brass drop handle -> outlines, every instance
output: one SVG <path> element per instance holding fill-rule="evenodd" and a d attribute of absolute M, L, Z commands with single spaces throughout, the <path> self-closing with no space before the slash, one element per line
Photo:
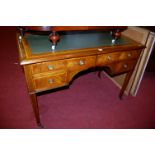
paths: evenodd
<path fill-rule="evenodd" d="M 48 70 L 53 70 L 55 68 L 51 65 L 48 65 Z"/>
<path fill-rule="evenodd" d="M 80 60 L 79 63 L 80 67 L 81 66 L 85 64 L 84 60 Z"/>
<path fill-rule="evenodd" d="M 124 68 L 128 68 L 128 65 L 126 64 L 123 65 Z"/>
<path fill-rule="evenodd" d="M 49 83 L 51 84 L 55 82 L 54 81 L 53 79 L 49 79 L 48 82 Z"/>

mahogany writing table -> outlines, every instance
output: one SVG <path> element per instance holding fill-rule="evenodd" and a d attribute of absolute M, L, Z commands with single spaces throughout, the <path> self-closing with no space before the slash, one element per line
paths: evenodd
<path fill-rule="evenodd" d="M 76 31 L 72 32 L 68 31 L 66 32 L 59 33 L 61 40 L 56 42 L 57 43 L 54 49 L 51 49 L 51 43 L 48 38 L 49 34 L 31 33 L 25 33 L 24 35 L 18 32 L 17 35 L 17 39 L 19 50 L 20 64 L 23 66 L 27 84 L 29 96 L 30 96 L 32 104 L 36 119 L 38 125 L 41 126 L 39 115 L 39 110 L 37 100 L 37 93 L 48 90 L 69 85 L 74 76 L 80 72 L 92 68 L 101 68 L 106 69 L 107 73 L 112 76 L 123 73 L 127 73 L 123 86 L 118 97 L 122 98 L 123 93 L 127 86 L 135 66 L 144 47 L 143 45 L 123 36 L 120 38 L 113 41 L 113 36 L 109 32 L 97 31 Z"/>

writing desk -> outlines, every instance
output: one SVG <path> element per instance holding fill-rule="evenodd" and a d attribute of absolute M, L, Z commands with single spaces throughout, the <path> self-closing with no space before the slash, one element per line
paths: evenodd
<path fill-rule="evenodd" d="M 92 68 L 101 68 L 105 69 L 108 74 L 112 76 L 119 75 L 117 74 L 127 73 L 123 86 L 118 97 L 122 98 L 123 93 L 127 86 L 135 66 L 139 57 L 144 46 L 130 39 L 123 36 L 113 42 L 113 38 L 109 32 L 93 31 L 76 31 L 72 32 L 68 31 L 64 33 L 60 33 L 61 40 L 56 45 L 55 49 L 51 49 L 51 43 L 48 39 L 48 34 L 27 33 L 23 36 L 21 33 L 17 32 L 17 40 L 19 49 L 19 53 L 20 63 L 23 66 L 27 84 L 29 96 L 30 96 L 32 104 L 36 119 L 38 125 L 41 126 L 39 115 L 39 110 L 37 100 L 37 93 L 48 90 L 69 85 L 75 75 L 82 71 Z"/>

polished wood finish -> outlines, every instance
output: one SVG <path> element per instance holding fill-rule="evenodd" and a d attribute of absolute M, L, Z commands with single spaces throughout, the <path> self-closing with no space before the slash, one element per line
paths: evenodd
<path fill-rule="evenodd" d="M 38 74 L 47 72 L 54 73 L 54 74 L 58 71 L 62 71 L 66 69 L 67 61 L 68 60 L 60 60 L 58 61 L 49 61 L 45 62 L 37 63 L 31 65 L 33 74 Z"/>
<path fill-rule="evenodd" d="M 138 59 L 136 58 L 140 55 L 141 51 L 135 50 L 130 50 L 132 51 L 117 52 L 105 54 L 102 54 L 98 55 L 97 61 L 97 65 L 100 66 L 102 66 L 104 64 L 108 64 L 124 60 Z"/>
<path fill-rule="evenodd" d="M 34 31 L 72 31 L 83 30 L 81 31 L 88 30 L 100 30 L 107 31 L 111 30 L 118 29 L 122 31 L 128 28 L 126 27 L 128 26 L 23 26 L 19 28 L 24 28 L 26 32 L 27 31 L 29 30 Z"/>
<path fill-rule="evenodd" d="M 120 45 L 114 46 L 105 46 L 90 48 L 72 50 L 57 52 L 55 53 L 47 52 L 39 54 L 32 54 L 31 50 L 27 41 L 25 37 L 20 38 L 21 34 L 17 33 L 17 39 L 18 43 L 20 60 L 20 64 L 23 65 L 29 93 L 32 103 L 34 111 L 38 125 L 40 125 L 39 111 L 37 103 L 36 94 L 39 92 L 64 86 L 69 85 L 75 75 L 82 71 L 86 70 L 90 68 L 96 68 L 98 67 L 107 69 L 108 74 L 113 76 L 119 74 L 128 73 L 124 82 L 123 86 L 119 95 L 121 99 L 127 86 L 133 71 L 141 52 L 145 47 L 137 42 L 130 40 L 131 44 Z"/>
<path fill-rule="evenodd" d="M 63 73 L 53 74 L 55 75 L 47 74 L 46 76 L 46 74 L 38 76 L 34 78 L 35 87 L 35 91 L 37 92 L 49 89 L 55 88 L 66 85 L 66 83 L 67 73 L 65 72 L 61 72 Z"/>
<path fill-rule="evenodd" d="M 93 67 L 95 67 L 96 57 L 97 56 L 89 56 L 85 57 L 75 58 L 70 59 L 67 61 L 68 75 L 68 83 L 70 82 L 75 75 L 81 71 L 83 71 Z"/>
<path fill-rule="evenodd" d="M 37 99 L 36 94 L 29 94 L 31 101 L 33 109 L 35 115 L 36 121 L 39 127 L 42 128 L 43 127 L 40 121 L 39 109 Z"/>
<path fill-rule="evenodd" d="M 49 41 L 50 39 L 55 47 L 57 43 L 57 42 L 60 38 L 58 34 L 57 35 L 56 31 L 52 31 L 52 32 L 49 36 Z"/>

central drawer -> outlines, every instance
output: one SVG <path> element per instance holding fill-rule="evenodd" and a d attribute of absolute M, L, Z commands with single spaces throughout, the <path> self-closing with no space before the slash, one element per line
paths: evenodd
<path fill-rule="evenodd" d="M 67 67 L 70 71 L 79 70 L 83 70 L 88 68 L 93 67 L 95 66 L 96 56 L 89 56 L 87 57 L 82 57 L 76 58 L 68 59 L 67 63 Z"/>
<path fill-rule="evenodd" d="M 74 76 L 75 75 L 80 72 L 86 70 L 90 68 L 95 67 L 96 57 L 97 56 L 86 56 L 88 57 L 83 57 L 68 59 L 67 64 L 68 77 L 68 81 L 70 81 Z"/>

